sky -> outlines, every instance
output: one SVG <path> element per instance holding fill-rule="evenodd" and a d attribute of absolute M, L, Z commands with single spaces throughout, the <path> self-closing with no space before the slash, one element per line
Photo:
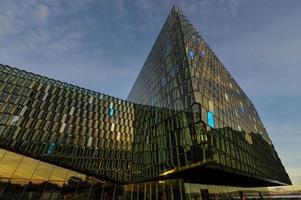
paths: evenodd
<path fill-rule="evenodd" d="M 294 184 L 301 184 L 301 105 L 301 7 L 301 1 L 297 0 L 255 0 L 185 0 L 181 1 L 163 0 L 53 0 L 49 1 L 37 0 L 0 0 L 0 63 L 12 66 L 59 80 L 120 98 L 126 99 L 129 92 L 165 20 L 173 5 L 178 5 L 220 59 L 255 105 L 281 159 Z"/>

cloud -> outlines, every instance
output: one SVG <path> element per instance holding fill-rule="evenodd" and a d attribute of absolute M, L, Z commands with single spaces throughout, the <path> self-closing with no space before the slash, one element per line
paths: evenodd
<path fill-rule="evenodd" d="M 0 23 L 1 27 L 0 32 L 0 39 L 4 37 L 7 34 L 15 32 L 15 31 L 19 25 L 20 27 L 20 25 L 16 19 L 16 8 L 11 5 L 11 4 L 4 2 L 2 2 L 2 4 L 0 8 Z"/>
<path fill-rule="evenodd" d="M 25 42 L 29 39 L 30 43 L 26 45 L 22 45 L 23 47 L 30 46 L 30 44 L 35 45 L 35 43 L 31 43 L 37 39 L 39 42 L 43 36 L 44 40 L 50 36 L 52 32 L 47 26 L 51 24 L 47 23 L 44 27 L 41 23 L 45 23 L 48 18 L 49 14 L 49 8 L 45 5 L 41 4 L 37 4 L 31 5 L 35 2 L 29 1 L 25 3 L 19 2 L 10 1 L 10 3 L 3 4 L 0 8 L 0 13 L 2 13 L 1 19 L 1 26 L 3 23 L 6 28 L 2 31 L 2 38 L 1 36 L 0 41 L 3 45 L 7 39 L 19 39 L 26 38 L 27 40 L 22 40 Z M 40 34 L 42 30 L 48 34 Z"/>
<path fill-rule="evenodd" d="M 0 6 L 0 63 L 11 65 L 25 70 L 91 89 L 120 97 L 126 97 L 130 84 L 124 76 L 131 77 L 135 73 L 128 62 L 119 61 L 123 65 L 112 64 L 111 60 L 107 59 L 107 50 L 112 51 L 112 48 L 106 48 L 109 44 L 122 39 L 114 36 L 117 32 L 113 28 L 119 26 L 128 25 L 123 18 L 125 14 L 126 8 L 123 1 L 114 1 L 114 3 L 104 4 L 107 2 L 74 0 L 69 2 L 56 0 L 45 2 L 33 0 L 23 2 L 7 1 Z M 110 16 L 106 16 L 105 12 L 109 11 L 113 9 Z M 100 38 L 101 34 L 108 34 Z M 111 23 L 114 20 L 119 23 Z M 107 23 L 107 28 L 103 25 Z M 94 8 L 97 12 L 93 13 Z M 107 35 L 112 35 L 108 38 L 107 39 Z"/>
<path fill-rule="evenodd" d="M 35 14 L 40 21 L 45 22 L 47 20 L 50 13 L 49 8 L 45 5 L 39 5 L 36 10 L 35 13 Z"/>

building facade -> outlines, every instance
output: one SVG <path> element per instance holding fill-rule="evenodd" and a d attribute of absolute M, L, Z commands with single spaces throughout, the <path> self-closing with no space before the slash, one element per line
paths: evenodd
<path fill-rule="evenodd" d="M 254 106 L 210 48 L 178 8 L 173 7 L 126 101 L 116 98 L 0 64 L 0 190 L 1 198 L 40 199 L 201 199 L 237 197 L 242 198 L 251 191 L 245 187 L 259 187 L 292 184 L 279 158 Z M 250 195 L 262 195 L 264 191 Z"/>

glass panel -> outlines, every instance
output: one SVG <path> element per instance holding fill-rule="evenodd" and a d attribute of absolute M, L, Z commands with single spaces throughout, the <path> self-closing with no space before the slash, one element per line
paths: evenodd
<path fill-rule="evenodd" d="M 0 178 L 0 194 L 4 191 L 8 184 L 9 180 L 10 179 Z"/>
<path fill-rule="evenodd" d="M 48 146 L 47 153 L 48 155 L 52 155 L 56 147 L 56 144 L 54 143 L 50 143 Z"/>
<path fill-rule="evenodd" d="M 52 171 L 54 167 L 55 166 L 42 162 L 41 161 L 38 165 L 38 166 L 32 177 L 32 181 L 34 182 L 38 180 L 48 180 Z"/>
<path fill-rule="evenodd" d="M 205 55 L 205 51 L 203 49 L 200 53 L 201 57 L 204 57 Z"/>
<path fill-rule="evenodd" d="M 68 172 L 68 170 L 60 167 L 54 167 L 53 171 L 49 179 L 51 182 L 55 182 L 59 183 L 60 186 L 62 186 L 64 182 L 66 176 Z"/>
<path fill-rule="evenodd" d="M 190 53 L 188 53 L 190 58 L 193 59 L 194 57 L 194 53 L 191 49 L 189 52 Z"/>
<path fill-rule="evenodd" d="M 24 157 L 16 171 L 12 177 L 12 178 L 17 179 L 26 179 L 30 180 L 38 164 L 38 161 L 28 157 Z"/>
<path fill-rule="evenodd" d="M 6 152 L 8 152 L 6 150 L 2 149 L 0 149 L 0 162 L 2 158 L 5 153 Z"/>
<path fill-rule="evenodd" d="M 208 121 L 208 125 L 213 128 L 214 128 L 214 120 L 213 113 L 212 112 L 208 112 L 207 115 Z"/>
<path fill-rule="evenodd" d="M 21 199 L 21 196 L 25 187 L 26 187 L 26 183 L 25 183 L 21 181 L 17 182 L 19 183 L 11 183 L 13 182 L 8 183 L 5 189 L 5 192 L 1 195 L 1 199 L 13 199 L 11 200 L 17 199 Z"/>
<path fill-rule="evenodd" d="M 11 152 L 7 152 L 2 159 L 0 163 L 0 176 L 6 178 L 10 178 L 13 174 L 18 166 L 20 162 L 23 157 L 24 156 L 21 156 Z"/>
<path fill-rule="evenodd" d="M 109 108 L 109 112 L 108 113 L 111 118 L 114 114 L 114 110 L 115 111 L 113 108 Z"/>

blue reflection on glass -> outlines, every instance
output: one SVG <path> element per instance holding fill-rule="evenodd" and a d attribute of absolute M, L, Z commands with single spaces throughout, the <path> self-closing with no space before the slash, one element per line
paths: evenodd
<path fill-rule="evenodd" d="M 214 120 L 213 113 L 209 111 L 207 114 L 208 125 L 213 128 L 214 128 Z"/>
<path fill-rule="evenodd" d="M 194 53 L 191 49 L 188 54 L 191 59 L 195 58 L 194 57 Z"/>
<path fill-rule="evenodd" d="M 53 154 L 54 150 L 55 150 L 56 144 L 55 143 L 51 143 L 48 145 L 47 154 L 49 155 Z"/>
<path fill-rule="evenodd" d="M 114 111 L 116 111 L 112 108 L 109 108 L 108 114 L 111 118 L 114 114 Z"/>
<path fill-rule="evenodd" d="M 242 103 L 240 103 L 240 108 L 241 112 L 244 112 L 244 108 Z"/>

